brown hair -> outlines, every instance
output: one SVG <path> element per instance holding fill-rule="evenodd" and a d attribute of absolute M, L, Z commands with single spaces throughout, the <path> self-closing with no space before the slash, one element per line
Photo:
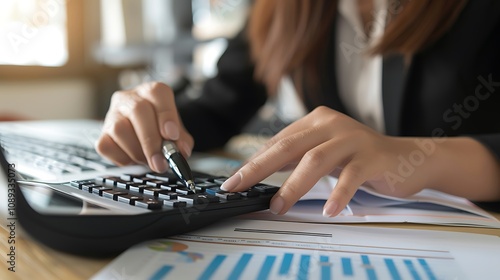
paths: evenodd
<path fill-rule="evenodd" d="M 320 65 L 324 59 L 330 36 L 328 32 L 332 26 L 338 2 L 334 0 L 256 0 L 250 17 L 249 34 L 252 56 L 256 65 L 256 78 L 266 84 L 270 94 L 275 92 L 281 78 L 285 75 L 291 74 L 299 90 L 303 82 L 308 86 L 317 84 Z M 399 53 L 409 57 L 424 48 L 444 34 L 452 25 L 465 5 L 467 0 L 389 0 L 386 29 L 380 42 L 370 50 L 369 54 L 382 54 Z"/>

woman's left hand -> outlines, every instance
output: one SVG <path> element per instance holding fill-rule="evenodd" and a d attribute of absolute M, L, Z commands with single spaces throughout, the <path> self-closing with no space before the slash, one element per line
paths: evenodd
<path fill-rule="evenodd" d="M 428 161 L 432 157 L 432 153 L 424 154 L 418 141 L 433 141 L 428 139 L 392 137 L 381 134 L 343 114 L 326 107 L 319 107 L 306 116 L 288 126 L 267 142 L 264 147 L 223 184 L 222 189 L 229 191 L 242 191 L 256 184 L 277 171 L 290 166 L 296 167 L 272 199 L 270 209 L 274 214 L 283 214 L 317 183 L 320 178 L 326 175 L 339 175 L 338 182 L 324 206 L 323 216 L 335 216 L 341 212 L 348 203 L 360 185 L 366 184 L 381 193 L 402 197 L 418 192 L 429 183 L 432 168 Z M 419 162 L 426 161 L 425 165 L 409 166 L 408 156 L 420 155 Z"/>

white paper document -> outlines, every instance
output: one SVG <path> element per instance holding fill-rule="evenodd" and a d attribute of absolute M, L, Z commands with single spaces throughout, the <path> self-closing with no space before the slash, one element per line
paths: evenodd
<path fill-rule="evenodd" d="M 496 236 L 451 232 L 365 227 L 342 225 L 297 223 L 232 219 L 201 230 L 167 239 L 153 240 L 136 245 L 125 252 L 94 276 L 92 280 L 115 279 L 315 279 L 479 279 L 498 279 L 500 272 L 500 237 Z"/>
<path fill-rule="evenodd" d="M 500 221 L 490 214 L 466 199 L 429 189 L 425 189 L 414 195 L 403 198 L 392 197 L 377 193 L 369 188 L 361 186 L 352 199 L 347 208 L 338 217 L 322 217 L 323 206 L 327 198 L 337 183 L 337 178 L 328 176 L 323 178 L 295 205 L 284 215 L 275 215 L 267 211 L 263 211 L 249 214 L 245 217 L 253 219 L 305 222 L 338 223 L 409 223 L 432 224 L 455 226 L 466 226 L 496 228 L 500 228 Z M 280 184 L 277 178 L 270 178 L 270 183 Z"/>

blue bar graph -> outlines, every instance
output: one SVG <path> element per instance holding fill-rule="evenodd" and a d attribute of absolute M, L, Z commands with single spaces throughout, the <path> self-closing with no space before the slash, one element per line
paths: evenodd
<path fill-rule="evenodd" d="M 202 274 L 199 278 L 201 280 L 203 280 L 210 279 L 215 272 L 226 258 L 226 256 L 224 255 L 217 255 L 210 263 L 206 268 Z"/>
<path fill-rule="evenodd" d="M 242 278 L 240 277 L 247 265 L 251 258 L 252 258 L 253 254 L 244 253 L 241 257 L 231 273 L 228 278 L 230 280 L 234 280 Z"/>
<path fill-rule="evenodd" d="M 285 253 L 280 267 L 279 274 L 280 275 L 287 275 L 289 272 L 291 265 L 293 257 L 293 254 L 289 253 Z"/>
<path fill-rule="evenodd" d="M 404 263 L 406 266 L 411 275 L 414 280 L 419 280 L 421 279 L 418 273 L 418 272 L 413 264 L 414 263 L 410 260 L 406 259 L 405 258 Z"/>
<path fill-rule="evenodd" d="M 383 255 L 367 253 L 359 254 L 348 252 L 339 252 L 326 250 L 320 251 L 313 249 L 290 250 L 289 248 L 280 251 L 263 249 L 253 250 L 222 250 L 214 246 L 214 250 L 210 253 L 201 254 L 196 250 L 181 253 L 173 251 L 169 253 L 162 251 L 162 263 L 153 269 L 148 268 L 149 273 L 140 279 L 159 280 L 192 278 L 193 273 L 198 280 L 237 279 L 251 279 L 264 280 L 281 278 L 302 280 L 311 279 L 329 280 L 334 279 L 373 280 L 384 279 L 400 280 L 408 278 L 415 280 L 425 279 L 437 280 L 437 275 L 452 279 L 457 276 L 458 270 L 454 268 L 454 259 L 414 256 Z M 191 255 L 191 259 L 187 260 L 185 255 Z"/>
<path fill-rule="evenodd" d="M 368 256 L 366 255 L 361 255 L 362 262 L 364 266 L 369 280 L 376 280 L 377 278 L 374 267 L 371 264 Z"/>
<path fill-rule="evenodd" d="M 262 280 L 269 279 L 269 276 L 273 265 L 276 259 L 276 256 L 266 256 L 266 257 L 263 264 L 261 269 L 257 277 L 258 280 Z"/>
<path fill-rule="evenodd" d="M 308 255 L 301 255 L 299 269 L 297 277 L 298 280 L 304 280 L 308 279 L 308 275 L 310 262 L 310 256 Z"/>
<path fill-rule="evenodd" d="M 332 269 L 331 265 L 332 265 L 329 260 L 329 257 L 327 256 L 320 256 L 321 275 L 321 280 L 330 280 L 331 278 L 331 273 Z"/>
<path fill-rule="evenodd" d="M 352 276 L 354 275 L 351 260 L 352 259 L 348 258 L 342 257 L 344 258 L 341 258 L 343 274 L 345 276 Z"/>
<path fill-rule="evenodd" d="M 393 260 L 394 259 L 389 259 L 385 258 L 384 261 L 388 269 L 392 279 L 395 280 L 401 280 L 401 277 L 399 273 Z"/>
<path fill-rule="evenodd" d="M 172 269 L 173 267 L 169 265 L 164 265 L 153 274 L 150 278 L 150 280 L 160 280 L 165 278 Z"/>
<path fill-rule="evenodd" d="M 429 265 L 425 259 L 418 259 L 418 261 L 423 268 L 426 274 L 429 279 L 430 280 L 436 280 L 437 278 L 432 271 L 432 270 Z"/>

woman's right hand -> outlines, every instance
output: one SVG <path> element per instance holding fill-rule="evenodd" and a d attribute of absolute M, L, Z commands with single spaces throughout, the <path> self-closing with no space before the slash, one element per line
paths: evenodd
<path fill-rule="evenodd" d="M 186 131 L 181 121 L 175 104 L 173 91 L 165 84 L 157 82 L 143 84 L 131 90 L 117 91 L 112 95 L 110 107 L 105 118 L 102 132 L 96 144 L 96 149 L 98 153 L 107 158 L 117 165 L 138 164 L 148 164 L 151 169 L 157 172 L 164 172 L 168 169 L 168 165 L 161 151 L 161 146 L 163 139 L 174 140 L 184 157 L 190 156 L 194 143 L 192 136 Z"/>

